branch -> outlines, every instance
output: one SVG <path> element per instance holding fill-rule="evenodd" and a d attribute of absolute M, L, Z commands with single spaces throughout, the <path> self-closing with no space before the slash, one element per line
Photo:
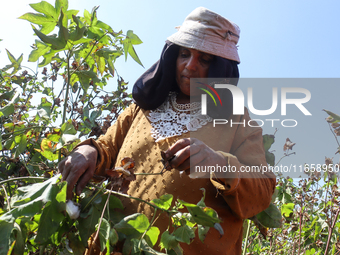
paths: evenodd
<path fill-rule="evenodd" d="M 119 192 L 110 190 L 100 187 L 97 186 L 93 184 L 87 184 L 90 186 L 95 187 L 95 188 L 104 190 L 105 192 L 114 194 L 120 196 L 136 200 L 140 202 L 142 202 L 149 205 L 150 206 L 156 209 L 169 213 L 176 213 L 179 211 L 173 210 L 167 210 L 159 207 L 151 203 L 139 198 L 135 197 L 133 197 L 129 195 Z"/>
<path fill-rule="evenodd" d="M 324 255 L 327 255 L 328 251 L 331 238 L 332 234 L 335 224 L 335 222 L 336 222 L 340 211 L 340 207 L 339 207 L 336 212 L 336 214 L 331 226 L 329 229 L 328 240 L 327 238 L 327 243 Z"/>
<path fill-rule="evenodd" d="M 300 217 L 299 235 L 298 251 L 298 254 L 300 254 L 301 242 L 301 233 L 302 229 L 303 215 L 303 204 L 304 196 L 302 196 L 301 201 Z"/>
<path fill-rule="evenodd" d="M 18 177 L 9 179 L 2 181 L 0 181 L 0 185 L 2 185 L 6 183 L 15 181 L 20 180 L 46 180 L 50 178 L 41 177 L 37 177 L 27 176 L 25 177 Z"/>

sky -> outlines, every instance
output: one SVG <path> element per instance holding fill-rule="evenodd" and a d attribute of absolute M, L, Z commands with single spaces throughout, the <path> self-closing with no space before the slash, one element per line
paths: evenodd
<path fill-rule="evenodd" d="M 145 68 L 141 67 L 130 58 L 125 63 L 124 58 L 119 59 L 115 65 L 119 74 L 130 84 L 130 88 L 139 76 L 158 60 L 166 38 L 176 31 L 175 27 L 181 25 L 185 17 L 196 7 L 203 6 L 233 21 L 240 27 L 241 31 L 238 49 L 241 61 L 239 68 L 241 78 L 253 79 L 255 94 L 254 105 L 260 109 L 270 108 L 271 88 L 260 86 L 260 78 L 271 78 L 274 83 L 279 78 L 285 78 L 282 87 L 296 86 L 308 89 L 311 93 L 311 99 L 305 106 L 311 112 L 313 116 L 305 116 L 296 108 L 288 108 L 287 116 L 281 116 L 279 110 L 269 118 L 288 119 L 296 119 L 299 123 L 297 127 L 291 128 L 278 127 L 275 143 L 272 148 L 278 160 L 283 154 L 283 146 L 287 137 L 297 144 L 293 147 L 296 154 L 284 159 L 283 164 L 307 164 L 324 163 L 325 156 L 334 158 L 334 163 L 339 163 L 339 154 L 335 155 L 338 146 L 325 120 L 328 115 L 321 109 L 327 109 L 340 114 L 340 79 L 339 71 L 340 49 L 339 45 L 340 39 L 340 17 L 338 13 L 340 8 L 340 2 L 336 0 L 284 0 L 258 0 L 218 1 L 214 0 L 206 1 L 200 0 L 174 1 L 152 0 L 134 1 L 98 0 L 94 1 L 84 0 L 69 0 L 69 9 L 77 9 L 82 14 L 84 9 L 91 11 L 93 7 L 99 5 L 98 14 L 98 19 L 108 24 L 116 31 L 122 31 L 133 30 L 144 43 L 135 47 L 137 53 Z M 23 52 L 25 62 L 31 50 L 30 46 L 35 40 L 29 22 L 16 18 L 25 13 L 35 11 L 27 4 L 39 1 L 16 0 L 8 1 L 1 0 L 0 11 L 0 40 L 0 68 L 8 63 L 5 49 L 8 49 L 16 58 Z M 276 128 L 265 125 L 264 133 L 274 134 Z M 286 78 L 295 78 L 293 82 Z M 55 1 L 47 0 L 53 5 Z M 116 82 L 112 82 L 112 86 L 116 86 Z"/>

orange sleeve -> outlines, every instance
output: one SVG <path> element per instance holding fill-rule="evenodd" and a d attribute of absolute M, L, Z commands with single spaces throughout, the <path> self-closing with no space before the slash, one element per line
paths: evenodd
<path fill-rule="evenodd" d="M 237 170 L 234 172 L 228 173 L 228 178 L 222 178 L 214 173 L 211 174 L 211 181 L 218 190 L 234 213 L 240 218 L 245 219 L 253 216 L 264 210 L 269 206 L 276 183 L 276 177 L 273 173 L 269 171 L 265 157 L 265 153 L 263 145 L 262 130 L 261 128 L 255 128 L 245 126 L 247 127 L 239 127 L 235 135 L 234 141 L 230 153 L 218 151 L 226 158 L 229 166 Z M 245 171 L 246 170 L 245 166 L 258 166 L 256 169 L 260 172 L 255 172 Z M 247 111 L 243 117 L 247 123 L 250 118 Z"/>
<path fill-rule="evenodd" d="M 105 135 L 101 135 L 97 140 L 91 138 L 84 141 L 77 146 L 86 145 L 90 145 L 95 146 L 98 152 L 98 157 L 96 167 L 95 175 L 104 176 L 106 175 L 106 171 L 114 167 L 115 166 L 116 158 L 125 138 L 134 119 L 137 113 L 140 108 L 133 104 L 132 104 L 120 114 L 116 121 L 107 131 Z"/>

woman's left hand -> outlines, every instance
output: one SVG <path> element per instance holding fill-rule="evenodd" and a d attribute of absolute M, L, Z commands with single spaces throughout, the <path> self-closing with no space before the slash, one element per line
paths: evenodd
<path fill-rule="evenodd" d="M 175 155 L 175 157 L 170 161 L 171 167 L 179 171 L 183 171 L 191 177 L 198 178 L 210 178 L 210 173 L 206 171 L 205 172 L 197 171 L 196 167 L 212 166 L 216 167 L 218 165 L 222 167 L 227 165 L 227 161 L 223 155 L 210 148 L 206 144 L 199 140 L 195 138 L 185 138 L 179 140 L 173 145 L 165 152 L 167 160 L 168 159 Z"/>

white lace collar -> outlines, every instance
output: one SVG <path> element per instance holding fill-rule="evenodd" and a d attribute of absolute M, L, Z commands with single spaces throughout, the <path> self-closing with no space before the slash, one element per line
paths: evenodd
<path fill-rule="evenodd" d="M 151 130 L 151 136 L 158 142 L 163 140 L 168 137 L 179 136 L 190 131 L 195 131 L 213 120 L 207 115 L 201 115 L 201 104 L 197 102 L 186 104 L 177 104 L 176 99 L 176 93 L 170 93 L 170 94 L 166 101 L 160 106 L 156 109 L 150 111 L 148 118 L 151 122 L 152 127 Z"/>

